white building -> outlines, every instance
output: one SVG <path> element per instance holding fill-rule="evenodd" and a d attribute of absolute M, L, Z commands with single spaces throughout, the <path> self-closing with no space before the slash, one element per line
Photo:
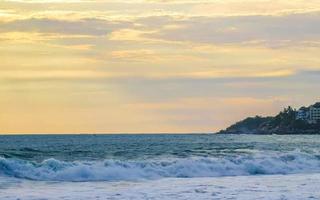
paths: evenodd
<path fill-rule="evenodd" d="M 296 115 L 296 119 L 298 120 L 302 120 L 306 121 L 311 124 L 315 123 L 320 122 L 320 102 L 317 103 L 309 107 L 302 107 L 297 111 Z"/>
<path fill-rule="evenodd" d="M 309 112 L 309 122 L 312 123 L 318 123 L 316 122 L 320 121 L 320 103 L 318 103 L 314 104 L 314 105 L 310 107 Z"/>

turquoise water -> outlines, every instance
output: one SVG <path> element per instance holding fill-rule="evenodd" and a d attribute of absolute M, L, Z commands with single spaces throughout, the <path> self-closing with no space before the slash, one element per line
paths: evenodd
<path fill-rule="evenodd" d="M 255 135 L 211 135 L 207 134 L 197 135 L 169 135 L 159 134 L 157 135 L 56 135 L 0 136 L 0 176 L 34 180 L 75 181 L 111 181 L 157 179 L 172 177 L 178 178 L 211 177 L 274 174 L 320 173 L 320 135 L 265 135 L 261 136 Z"/>

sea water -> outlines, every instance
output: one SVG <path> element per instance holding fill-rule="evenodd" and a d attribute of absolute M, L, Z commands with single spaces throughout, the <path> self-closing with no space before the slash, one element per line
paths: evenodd
<path fill-rule="evenodd" d="M 320 135 L 215 135 L 211 134 L 175 135 L 155 134 L 157 135 L 28 135 L 0 136 L 0 199 L 103 199 L 320 199 Z"/>

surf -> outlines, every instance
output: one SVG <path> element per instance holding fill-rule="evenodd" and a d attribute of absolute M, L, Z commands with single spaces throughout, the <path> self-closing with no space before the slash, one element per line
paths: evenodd
<path fill-rule="evenodd" d="M 98 161 L 63 161 L 52 158 L 38 162 L 12 158 L 0 157 L 0 176 L 15 177 L 15 178 L 42 181 L 62 181 L 79 182 L 102 181 L 122 181 L 151 180 L 165 178 L 187 178 L 210 177 L 237 176 L 272 175 L 281 174 L 312 173 L 320 171 L 320 155 L 316 153 L 309 153 L 298 151 L 282 153 L 277 152 L 271 153 L 261 153 L 232 156 L 210 157 L 171 158 L 154 160 L 150 159 L 144 160 L 116 160 L 110 159 Z"/>

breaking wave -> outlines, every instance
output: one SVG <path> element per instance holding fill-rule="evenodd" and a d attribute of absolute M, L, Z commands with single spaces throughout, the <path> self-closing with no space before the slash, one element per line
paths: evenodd
<path fill-rule="evenodd" d="M 33 162 L 16 159 L 0 158 L 0 175 L 33 180 L 46 181 L 110 181 L 155 179 L 172 177 L 179 178 L 206 177 L 234 176 L 251 175 L 286 174 L 320 172 L 320 155 L 305 153 L 296 151 L 288 153 L 245 155 L 241 155 L 233 157 L 198 158 L 180 159 L 158 160 L 132 161 L 106 160 L 104 161 L 86 161 L 66 162 L 53 159 L 44 160 L 43 162 Z"/>

